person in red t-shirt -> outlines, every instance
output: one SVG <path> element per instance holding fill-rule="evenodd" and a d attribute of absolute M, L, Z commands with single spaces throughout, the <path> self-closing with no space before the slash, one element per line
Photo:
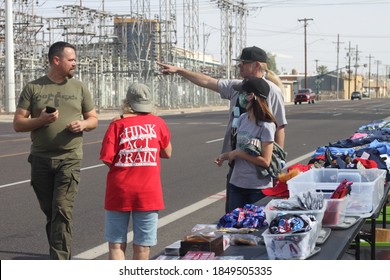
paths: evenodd
<path fill-rule="evenodd" d="M 100 158 L 109 168 L 107 176 L 105 200 L 105 237 L 109 244 L 109 259 L 125 259 L 125 254 L 127 243 L 128 224 L 131 216 L 133 220 L 134 239 L 133 244 L 133 259 L 140 260 L 149 259 L 150 247 L 157 244 L 157 229 L 158 211 L 164 209 L 164 205 L 160 172 L 160 158 L 170 158 L 172 151 L 169 129 L 163 119 L 152 114 L 152 105 L 150 89 L 145 84 L 135 83 L 130 85 L 122 107 L 123 113 L 120 118 L 115 119 L 109 126 L 104 137 L 100 154 Z"/>

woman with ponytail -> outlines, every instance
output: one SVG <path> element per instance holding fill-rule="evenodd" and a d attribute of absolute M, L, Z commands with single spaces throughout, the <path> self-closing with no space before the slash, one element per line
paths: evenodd
<path fill-rule="evenodd" d="M 268 168 L 271 163 L 275 134 L 277 126 L 276 121 L 267 104 L 267 100 L 270 90 L 270 86 L 263 78 L 251 77 L 234 87 L 240 93 L 238 99 L 241 107 L 245 107 L 246 112 L 239 117 L 236 135 L 237 140 L 237 144 L 235 149 L 229 152 L 225 152 L 218 156 L 214 163 L 221 167 L 224 161 L 234 162 L 234 166 L 229 183 L 229 197 L 227 211 L 228 213 L 237 208 L 241 208 L 246 204 L 253 204 L 265 196 L 261 190 L 267 188 L 273 188 L 273 181 L 270 175 L 263 177 L 258 176 L 258 167 Z M 248 144 L 256 145 L 257 140 L 261 142 L 261 154 L 252 154 L 245 150 Z"/>

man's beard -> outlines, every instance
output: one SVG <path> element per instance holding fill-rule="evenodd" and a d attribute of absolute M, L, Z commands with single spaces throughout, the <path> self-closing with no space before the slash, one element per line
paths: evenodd
<path fill-rule="evenodd" d="M 67 76 L 68 80 L 69 79 L 73 78 L 75 71 L 76 70 L 70 70 Z"/>

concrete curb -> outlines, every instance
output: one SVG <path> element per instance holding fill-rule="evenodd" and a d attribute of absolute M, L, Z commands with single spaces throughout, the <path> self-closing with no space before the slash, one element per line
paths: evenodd
<path fill-rule="evenodd" d="M 155 110 L 155 114 L 159 116 L 169 115 L 173 115 L 191 113 L 209 112 L 216 111 L 220 111 L 229 110 L 228 106 L 211 106 L 209 107 L 189 108 L 167 109 L 157 109 Z M 98 115 L 98 119 L 101 120 L 109 120 L 119 115 L 121 111 L 117 110 L 101 110 L 101 111 Z M 0 113 L 0 122 L 12 123 L 13 119 L 14 113 Z"/>

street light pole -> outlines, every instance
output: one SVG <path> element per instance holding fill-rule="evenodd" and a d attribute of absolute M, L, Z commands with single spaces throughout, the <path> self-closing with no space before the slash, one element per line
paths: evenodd
<path fill-rule="evenodd" d="M 304 79 L 305 84 L 305 88 L 307 88 L 307 31 L 306 33 L 307 22 L 310 20 L 314 20 L 311 18 L 306 18 L 302 19 L 298 19 L 299 22 L 303 21 L 304 23 L 304 53 L 305 71 L 305 81 Z"/>
<path fill-rule="evenodd" d="M 349 46 L 348 57 L 349 61 L 348 59 L 348 94 L 347 99 L 350 99 L 351 95 L 350 91 L 351 77 L 351 42 L 349 42 Z"/>
<path fill-rule="evenodd" d="M 318 61 L 320 60 L 316 59 L 314 60 L 316 63 L 316 73 L 317 75 L 319 71 L 318 70 Z"/>

